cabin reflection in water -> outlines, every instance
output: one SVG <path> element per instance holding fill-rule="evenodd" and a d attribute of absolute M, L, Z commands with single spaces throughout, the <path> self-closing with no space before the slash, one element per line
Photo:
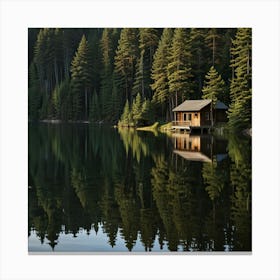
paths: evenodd
<path fill-rule="evenodd" d="M 224 139 L 216 139 L 214 140 L 213 136 L 209 135 L 193 135 L 185 133 L 172 133 L 172 137 L 174 148 L 173 152 L 186 159 L 187 160 L 192 161 L 211 162 L 214 156 L 216 156 L 217 161 L 220 161 L 227 157 L 227 141 Z"/>

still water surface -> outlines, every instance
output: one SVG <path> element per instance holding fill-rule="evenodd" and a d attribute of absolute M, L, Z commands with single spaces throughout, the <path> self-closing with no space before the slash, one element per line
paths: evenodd
<path fill-rule="evenodd" d="M 104 126 L 53 124 L 30 124 L 28 157 L 29 161 L 28 198 L 28 242 L 29 252 L 139 252 L 151 251 L 155 252 L 178 251 L 251 251 L 251 139 L 232 136 L 226 138 L 206 136 L 191 136 L 184 134 L 165 135 L 124 129 L 120 130 Z"/>

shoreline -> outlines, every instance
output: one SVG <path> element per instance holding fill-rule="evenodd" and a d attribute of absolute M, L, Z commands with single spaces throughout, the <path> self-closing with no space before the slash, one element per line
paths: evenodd
<path fill-rule="evenodd" d="M 99 124 L 99 125 L 103 124 L 107 124 L 114 125 L 111 123 L 107 123 L 103 121 L 95 122 L 91 122 L 87 120 L 75 120 L 77 121 L 69 120 L 51 119 L 45 119 L 43 120 L 30 120 L 27 122 L 32 123 L 43 123 L 60 124 Z"/>
<path fill-rule="evenodd" d="M 84 121 L 80 120 L 74 121 L 65 121 L 57 119 L 50 120 L 44 119 L 46 120 L 40 120 L 37 122 L 46 123 L 91 123 L 88 121 Z"/>
<path fill-rule="evenodd" d="M 28 119 L 28 123 L 37 123 L 58 124 L 83 124 L 104 125 L 109 125 L 115 128 L 118 128 L 119 126 L 113 123 L 106 122 L 102 120 L 100 121 L 91 122 L 88 120 L 75 120 L 77 121 L 70 120 L 50 119 L 45 119 L 41 120 L 37 120 L 33 121 Z M 170 123 L 163 124 L 161 125 L 157 122 L 156 121 L 153 125 L 149 126 L 138 127 L 120 126 L 122 128 L 132 128 L 138 131 L 150 131 L 155 132 L 155 131 L 163 133 L 169 133 L 171 132 Z M 214 131 L 218 134 L 223 134 L 227 130 L 226 126 L 217 126 L 219 127 L 214 127 Z M 252 128 L 247 128 L 249 129 L 244 129 L 241 133 L 242 135 L 252 137 Z"/>

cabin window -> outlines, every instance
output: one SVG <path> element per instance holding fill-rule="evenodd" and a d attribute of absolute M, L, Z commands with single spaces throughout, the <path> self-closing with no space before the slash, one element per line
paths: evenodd
<path fill-rule="evenodd" d="M 205 113 L 205 118 L 206 120 L 210 120 L 210 113 L 208 112 Z"/>
<path fill-rule="evenodd" d="M 183 121 L 191 121 L 192 118 L 192 114 L 191 113 L 187 114 L 188 113 L 183 113 Z"/>

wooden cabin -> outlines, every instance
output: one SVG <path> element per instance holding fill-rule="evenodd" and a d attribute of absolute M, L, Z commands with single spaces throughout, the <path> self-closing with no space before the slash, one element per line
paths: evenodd
<path fill-rule="evenodd" d="M 187 100 L 175 108 L 173 110 L 174 116 L 174 120 L 172 123 L 172 128 L 178 130 L 191 130 L 194 128 L 198 128 L 202 130 L 211 128 L 211 100 L 206 99 L 204 100 Z M 223 102 L 217 101 L 214 109 L 213 110 L 213 120 L 214 124 L 221 122 L 227 122 L 227 117 L 226 112 L 228 108 Z"/>

